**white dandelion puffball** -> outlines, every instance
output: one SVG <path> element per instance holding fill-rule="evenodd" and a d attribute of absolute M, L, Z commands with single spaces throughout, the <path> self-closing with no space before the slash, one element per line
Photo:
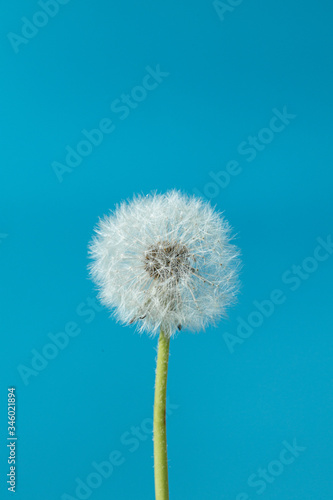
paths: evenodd
<path fill-rule="evenodd" d="M 188 196 L 174 190 L 161 195 L 157 194 L 136 197 L 130 202 L 123 202 L 114 212 L 100 220 L 90 247 L 90 255 L 93 260 L 90 266 L 91 276 L 99 288 L 99 296 L 102 303 L 110 308 L 117 319 L 124 324 L 136 323 L 139 330 L 156 334 L 161 326 L 167 335 L 171 336 L 182 327 L 197 331 L 225 316 L 226 307 L 234 303 L 238 287 L 237 273 L 239 265 L 239 251 L 230 241 L 230 228 L 228 223 L 207 203 L 199 198 Z"/>

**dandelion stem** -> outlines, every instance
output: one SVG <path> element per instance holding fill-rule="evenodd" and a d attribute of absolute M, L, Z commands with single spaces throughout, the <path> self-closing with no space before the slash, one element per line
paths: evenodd
<path fill-rule="evenodd" d="M 161 328 L 158 344 L 158 349 L 156 375 L 155 388 L 154 415 L 154 462 L 155 490 L 156 500 L 169 500 L 168 481 L 167 445 L 166 430 L 166 400 L 167 378 L 168 368 L 169 348 L 170 338 L 166 336 L 164 332 Z"/>

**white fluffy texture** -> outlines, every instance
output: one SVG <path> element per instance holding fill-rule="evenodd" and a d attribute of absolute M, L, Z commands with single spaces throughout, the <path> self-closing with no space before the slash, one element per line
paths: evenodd
<path fill-rule="evenodd" d="M 102 303 L 111 308 L 116 318 L 124 324 L 136 323 L 139 330 L 156 334 L 161 326 L 169 337 L 182 328 L 198 331 L 225 316 L 226 307 L 235 302 L 235 296 L 238 289 L 237 269 L 239 264 L 237 248 L 230 243 L 230 227 L 220 214 L 213 210 L 209 204 L 198 198 L 186 196 L 177 191 L 170 191 L 162 195 L 139 196 L 129 203 L 124 202 L 110 215 L 99 221 L 94 238 L 90 246 L 90 253 L 93 261 L 90 267 L 91 274 L 100 291 L 99 295 Z"/>

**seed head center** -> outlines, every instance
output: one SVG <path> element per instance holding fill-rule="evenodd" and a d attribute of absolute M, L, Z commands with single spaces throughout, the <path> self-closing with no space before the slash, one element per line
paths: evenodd
<path fill-rule="evenodd" d="M 144 265 L 146 270 L 152 278 L 162 280 L 173 279 L 177 282 L 183 276 L 189 273 L 190 269 L 191 269 L 188 250 L 185 245 L 178 243 L 172 243 L 163 241 L 149 247 L 145 254 L 145 261 Z"/>

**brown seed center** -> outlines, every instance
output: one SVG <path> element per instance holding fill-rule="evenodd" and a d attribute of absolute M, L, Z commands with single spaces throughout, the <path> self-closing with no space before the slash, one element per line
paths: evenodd
<path fill-rule="evenodd" d="M 172 243 L 163 241 L 155 245 L 151 245 L 145 253 L 145 269 L 153 279 L 166 280 L 172 278 L 178 281 L 182 275 L 187 274 L 191 268 L 189 258 L 189 253 L 185 245 L 177 243 Z"/>

